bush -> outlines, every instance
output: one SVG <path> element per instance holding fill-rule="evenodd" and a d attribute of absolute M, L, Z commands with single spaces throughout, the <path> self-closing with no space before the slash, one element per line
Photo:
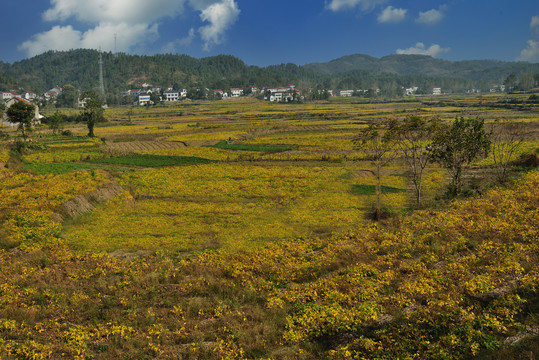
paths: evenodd
<path fill-rule="evenodd" d="M 25 150 L 27 145 L 26 142 L 25 142 L 21 140 L 16 140 L 13 144 L 11 149 L 20 154 Z"/>

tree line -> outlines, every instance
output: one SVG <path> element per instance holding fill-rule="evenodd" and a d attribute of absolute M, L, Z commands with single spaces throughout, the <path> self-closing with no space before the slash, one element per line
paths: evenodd
<path fill-rule="evenodd" d="M 483 119 L 458 117 L 453 122 L 443 121 L 437 117 L 431 118 L 410 115 L 402 118 L 379 119 L 370 123 L 355 137 L 354 142 L 359 150 L 363 151 L 374 167 L 372 172 L 376 179 L 376 202 L 373 216 L 377 221 L 382 215 L 381 195 L 382 191 L 382 168 L 399 156 L 404 160 L 414 188 L 415 206 L 420 207 L 422 202 L 423 176 L 427 167 L 433 163 L 437 163 L 447 170 L 450 179 L 446 195 L 452 197 L 460 195 L 464 188 L 463 174 L 467 166 L 477 159 L 484 158 L 491 152 L 493 159 L 495 172 L 498 182 L 503 183 L 507 181 L 510 164 L 526 136 L 526 131 L 521 124 L 516 124 L 503 119 L 497 119 L 487 129 Z"/>

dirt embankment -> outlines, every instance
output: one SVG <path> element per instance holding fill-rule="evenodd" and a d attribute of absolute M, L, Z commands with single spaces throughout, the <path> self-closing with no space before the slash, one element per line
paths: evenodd
<path fill-rule="evenodd" d="M 60 222 L 77 217 L 90 212 L 100 203 L 110 199 L 120 194 L 123 190 L 116 180 L 111 177 L 111 181 L 104 186 L 88 193 L 80 195 L 60 205 L 53 214 L 53 219 Z"/>

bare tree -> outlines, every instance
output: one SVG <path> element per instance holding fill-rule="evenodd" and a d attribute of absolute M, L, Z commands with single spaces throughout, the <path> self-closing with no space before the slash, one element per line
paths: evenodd
<path fill-rule="evenodd" d="M 425 118 L 410 115 L 403 119 L 395 119 L 391 121 L 390 126 L 389 133 L 396 145 L 403 155 L 410 172 L 415 191 L 416 205 L 420 207 L 421 201 L 422 187 L 424 171 L 431 159 L 430 153 L 428 150 L 433 135 L 440 122 L 439 118 Z"/>
<path fill-rule="evenodd" d="M 511 161 L 514 159 L 522 145 L 527 135 L 524 125 L 519 123 L 513 123 L 503 117 L 502 119 L 497 119 L 490 125 L 491 147 L 491 151 L 496 171 L 496 175 L 499 182 L 503 183 L 507 181 L 507 174 Z"/>
<path fill-rule="evenodd" d="M 389 135 L 389 120 L 383 119 L 382 119 L 371 122 L 366 128 L 362 129 L 354 141 L 360 151 L 361 149 L 368 157 L 376 168 L 373 172 L 377 180 L 376 187 L 376 204 L 374 216 L 374 220 L 379 220 L 381 216 L 381 195 L 382 191 L 381 180 L 381 171 L 382 167 L 392 160 L 394 156 L 394 151 L 392 148 L 392 139 Z"/>

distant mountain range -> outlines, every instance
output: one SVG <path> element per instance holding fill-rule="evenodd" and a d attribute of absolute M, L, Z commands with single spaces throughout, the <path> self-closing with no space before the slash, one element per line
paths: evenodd
<path fill-rule="evenodd" d="M 337 89 L 342 88 L 379 88 L 384 93 L 391 96 L 399 93 L 402 87 L 415 86 L 427 88 L 436 85 L 449 91 L 460 92 L 472 87 L 486 89 L 495 84 L 501 84 L 509 75 L 514 74 L 517 80 L 522 73 L 537 78 L 539 63 L 507 62 L 488 60 L 458 61 L 448 61 L 420 55 L 391 55 L 380 58 L 359 54 L 346 56 L 324 63 L 312 63 L 301 66 L 289 63 L 264 67 L 250 66 L 234 56 L 222 55 L 198 59 L 185 55 L 164 55 L 144 56 L 121 54 L 103 53 L 105 84 L 108 94 L 112 96 L 126 89 L 139 86 L 144 82 L 165 87 L 170 84 L 180 87 L 206 87 L 216 89 L 227 89 L 231 87 L 266 86 L 277 86 L 293 83 L 299 88 Z M 69 84 L 83 91 L 97 88 L 99 80 L 98 51 L 79 49 L 68 51 L 50 51 L 32 58 L 10 64 L 0 62 L 0 90 L 23 90 L 41 93 L 55 86 Z"/>
<path fill-rule="evenodd" d="M 303 66 L 315 72 L 328 75 L 334 75 L 353 71 L 362 70 L 377 73 L 390 73 L 402 75 L 417 75 L 433 77 L 452 77 L 482 81 L 502 81 L 511 74 L 517 75 L 524 72 L 539 73 L 539 64 L 533 64 L 521 62 L 507 62 L 491 60 L 447 61 L 424 55 L 389 55 L 379 59 L 368 55 L 356 54 L 346 56 L 324 63 L 312 63 Z"/>

